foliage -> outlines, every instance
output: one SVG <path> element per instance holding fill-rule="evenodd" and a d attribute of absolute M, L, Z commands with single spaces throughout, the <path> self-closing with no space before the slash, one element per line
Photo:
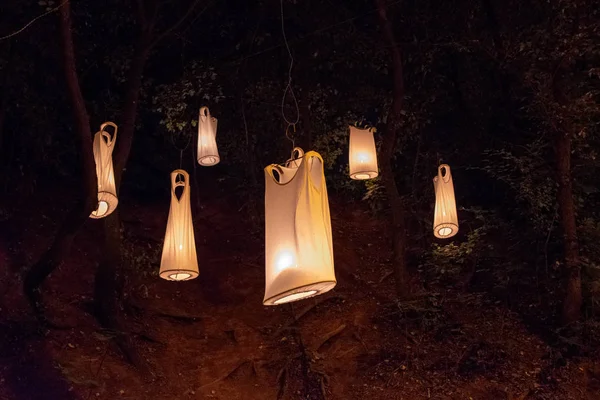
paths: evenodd
<path fill-rule="evenodd" d="M 549 227 L 554 218 L 556 208 L 555 203 L 556 194 L 555 184 L 552 178 L 552 168 L 546 163 L 544 155 L 545 148 L 538 141 L 518 148 L 514 147 L 510 150 L 504 148 L 496 149 L 489 149 L 485 151 L 481 169 L 494 179 L 504 183 L 510 188 L 512 197 L 516 200 L 517 213 L 525 214 L 535 230 L 540 234 L 546 234 Z"/>
<path fill-rule="evenodd" d="M 198 110 L 203 104 L 217 104 L 223 97 L 222 88 L 218 80 L 214 67 L 195 61 L 185 67 L 182 78 L 171 84 L 165 84 L 158 86 L 152 100 L 155 110 L 161 115 L 160 124 L 164 126 L 168 133 L 181 133 L 187 128 L 197 126 Z"/>

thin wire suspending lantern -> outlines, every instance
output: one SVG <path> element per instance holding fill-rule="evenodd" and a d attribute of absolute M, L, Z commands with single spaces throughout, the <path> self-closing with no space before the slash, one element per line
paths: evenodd
<path fill-rule="evenodd" d="M 350 130 L 349 159 L 350 178 L 358 180 L 372 179 L 378 176 L 377 154 L 372 129 L 360 129 L 354 126 L 349 126 Z"/>
<path fill-rule="evenodd" d="M 217 126 L 218 120 L 211 116 L 208 107 L 203 106 L 199 112 L 198 128 L 197 159 L 199 164 L 203 166 L 213 166 L 219 163 L 220 159 L 216 142 Z"/>
<path fill-rule="evenodd" d="M 196 278 L 199 273 L 193 226 L 190 197 L 189 175 L 185 170 L 179 169 L 171 172 L 171 201 L 160 267 L 160 277 L 167 280 L 180 281 L 192 279 Z M 178 195 L 177 188 L 182 188 Z"/>
<path fill-rule="evenodd" d="M 112 157 L 112 154 L 117 135 L 117 125 L 112 122 L 105 122 L 100 127 L 100 131 L 95 134 L 93 144 L 93 153 L 95 162 L 98 185 L 98 204 L 96 209 L 91 213 L 90 218 L 99 219 L 107 216 L 115 210 L 118 204 Z M 106 126 L 114 127 L 114 131 L 112 135 L 105 131 Z"/>
<path fill-rule="evenodd" d="M 447 164 L 443 164 L 438 167 L 438 175 L 433 178 L 436 199 L 434 215 L 434 221 L 433 225 L 434 235 L 439 238 L 449 238 L 457 234 L 459 228 L 453 183 L 450 168 Z"/>
<path fill-rule="evenodd" d="M 264 305 L 276 305 L 294 301 L 324 293 L 336 286 L 333 255 L 331 225 L 323 159 L 317 152 L 311 151 L 304 154 L 302 149 L 296 148 L 292 151 L 303 156 L 290 164 L 291 159 L 286 163 L 291 168 L 274 164 L 265 167 L 265 248 L 266 268 Z"/>

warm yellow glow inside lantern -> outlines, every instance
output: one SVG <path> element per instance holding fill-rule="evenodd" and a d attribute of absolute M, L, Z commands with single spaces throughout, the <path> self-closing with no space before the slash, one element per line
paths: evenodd
<path fill-rule="evenodd" d="M 285 167 L 274 164 L 265 167 L 265 236 L 266 242 L 265 251 L 266 265 L 264 305 L 276 305 L 294 301 L 324 293 L 336 286 L 332 244 L 331 225 L 323 159 L 318 153 L 312 151 L 305 154 L 300 148 L 295 148 L 293 152 L 299 158 L 287 160 Z"/>
<path fill-rule="evenodd" d="M 195 243 L 192 218 L 190 196 L 189 174 L 184 170 L 179 169 L 171 172 L 171 201 L 164 244 L 163 249 L 160 268 L 160 277 L 167 280 L 180 281 L 192 279 L 196 278 L 199 273 Z M 181 188 L 181 192 L 177 193 L 179 188 Z"/>
<path fill-rule="evenodd" d="M 350 177 L 357 180 L 371 179 L 378 176 L 378 169 L 376 148 L 372 130 L 370 129 L 360 129 L 353 126 L 349 126 L 350 130 L 349 161 Z"/>
<path fill-rule="evenodd" d="M 438 167 L 438 176 L 433 178 L 436 198 L 433 227 L 435 236 L 439 238 L 449 238 L 457 234 L 458 230 L 458 221 L 455 198 L 452 178 L 450 168 L 447 164 L 443 164 Z"/>
<path fill-rule="evenodd" d="M 212 166 L 218 164 L 220 160 L 216 141 L 217 125 L 217 119 L 211 116 L 208 107 L 202 107 L 199 112 L 198 129 L 197 155 L 198 163 L 203 166 Z"/>
<path fill-rule="evenodd" d="M 93 151 L 96 167 L 96 171 L 98 183 L 98 202 L 97 209 L 91 213 L 90 218 L 99 219 L 107 216 L 113 212 L 116 208 L 118 203 L 112 158 L 112 154 L 117 135 L 117 125 L 112 122 L 105 122 L 100 126 L 100 131 L 95 134 L 93 144 Z M 114 132 L 112 136 L 104 130 L 108 126 L 114 127 Z"/>

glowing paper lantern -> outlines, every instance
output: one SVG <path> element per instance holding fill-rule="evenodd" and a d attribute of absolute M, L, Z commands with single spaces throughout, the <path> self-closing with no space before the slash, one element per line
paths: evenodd
<path fill-rule="evenodd" d="M 171 201 L 164 244 L 163 249 L 160 268 L 160 277 L 167 280 L 180 281 L 192 279 L 196 278 L 199 273 L 195 243 L 190 198 L 189 174 L 184 170 L 179 169 L 171 172 Z M 183 188 L 178 196 L 177 189 L 177 188 Z"/>
<path fill-rule="evenodd" d="M 96 171 L 98 183 L 98 205 L 96 210 L 91 213 L 90 218 L 98 219 L 108 216 L 117 208 L 118 200 L 116 193 L 116 187 L 113 167 L 112 154 L 117 135 L 117 125 L 112 122 L 105 122 L 100 126 L 100 131 L 95 134 L 93 144 L 93 151 L 96 167 Z M 112 136 L 104 130 L 108 126 L 114 127 L 114 132 Z"/>
<path fill-rule="evenodd" d="M 433 228 L 435 236 L 439 238 L 449 238 L 455 235 L 458 231 L 458 221 L 453 184 L 450 168 L 447 164 L 443 164 L 438 167 L 438 176 L 433 178 L 436 198 Z"/>
<path fill-rule="evenodd" d="M 336 284 L 333 255 L 331 225 L 327 191 L 322 157 L 314 151 L 304 154 L 300 148 L 298 154 L 303 154 L 303 158 L 294 161 L 291 168 L 274 164 L 265 167 L 265 205 L 266 271 L 264 305 L 276 305 L 322 294 L 332 289 Z"/>
<path fill-rule="evenodd" d="M 378 169 L 376 148 L 372 130 L 370 129 L 360 129 L 353 126 L 349 126 L 350 130 L 349 161 L 350 177 L 357 180 L 371 179 L 378 176 Z"/>
<path fill-rule="evenodd" d="M 208 107 L 202 107 L 199 112 L 198 131 L 197 158 L 199 164 L 203 166 L 213 166 L 219 163 L 220 159 L 216 142 L 217 124 L 217 119 L 211 116 Z"/>

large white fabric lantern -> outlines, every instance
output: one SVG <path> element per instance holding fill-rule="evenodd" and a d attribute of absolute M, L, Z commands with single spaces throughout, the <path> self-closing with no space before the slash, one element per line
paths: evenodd
<path fill-rule="evenodd" d="M 100 127 L 100 131 L 95 134 L 93 144 L 93 149 L 98 185 L 98 202 L 97 209 L 91 213 L 90 218 L 99 219 L 107 216 L 113 212 L 116 208 L 118 203 L 112 158 L 112 154 L 117 135 L 117 125 L 112 122 L 105 122 Z M 112 136 L 104 130 L 108 126 L 114 127 L 114 132 Z"/>
<path fill-rule="evenodd" d="M 273 164 L 265 167 L 265 240 L 266 271 L 264 305 L 276 305 L 294 301 L 324 293 L 332 289 L 336 284 L 333 255 L 331 225 L 323 159 L 318 153 L 311 151 L 305 154 L 301 149 L 294 150 L 304 157 L 286 163 L 289 167 Z"/>
<path fill-rule="evenodd" d="M 434 215 L 434 221 L 433 225 L 434 235 L 439 238 L 449 238 L 457 234 L 458 230 L 458 221 L 455 198 L 452 178 L 450 168 L 447 164 L 443 164 L 438 167 L 438 175 L 433 178 L 436 199 Z"/>
<path fill-rule="evenodd" d="M 358 180 L 372 179 L 378 176 L 377 154 L 372 129 L 360 129 L 353 126 L 349 126 L 350 130 L 349 159 L 350 178 Z"/>
<path fill-rule="evenodd" d="M 217 125 L 217 119 L 211 116 L 208 107 L 202 107 L 199 112 L 198 129 L 197 156 L 198 163 L 203 166 L 212 166 L 218 164 L 220 160 L 216 141 Z"/>
<path fill-rule="evenodd" d="M 187 280 L 196 278 L 199 273 L 192 218 L 190 196 L 189 174 L 185 170 L 179 169 L 171 172 L 171 201 L 163 249 L 159 274 L 161 278 L 168 280 L 179 281 Z M 182 188 L 181 192 L 178 196 L 177 189 Z"/>

